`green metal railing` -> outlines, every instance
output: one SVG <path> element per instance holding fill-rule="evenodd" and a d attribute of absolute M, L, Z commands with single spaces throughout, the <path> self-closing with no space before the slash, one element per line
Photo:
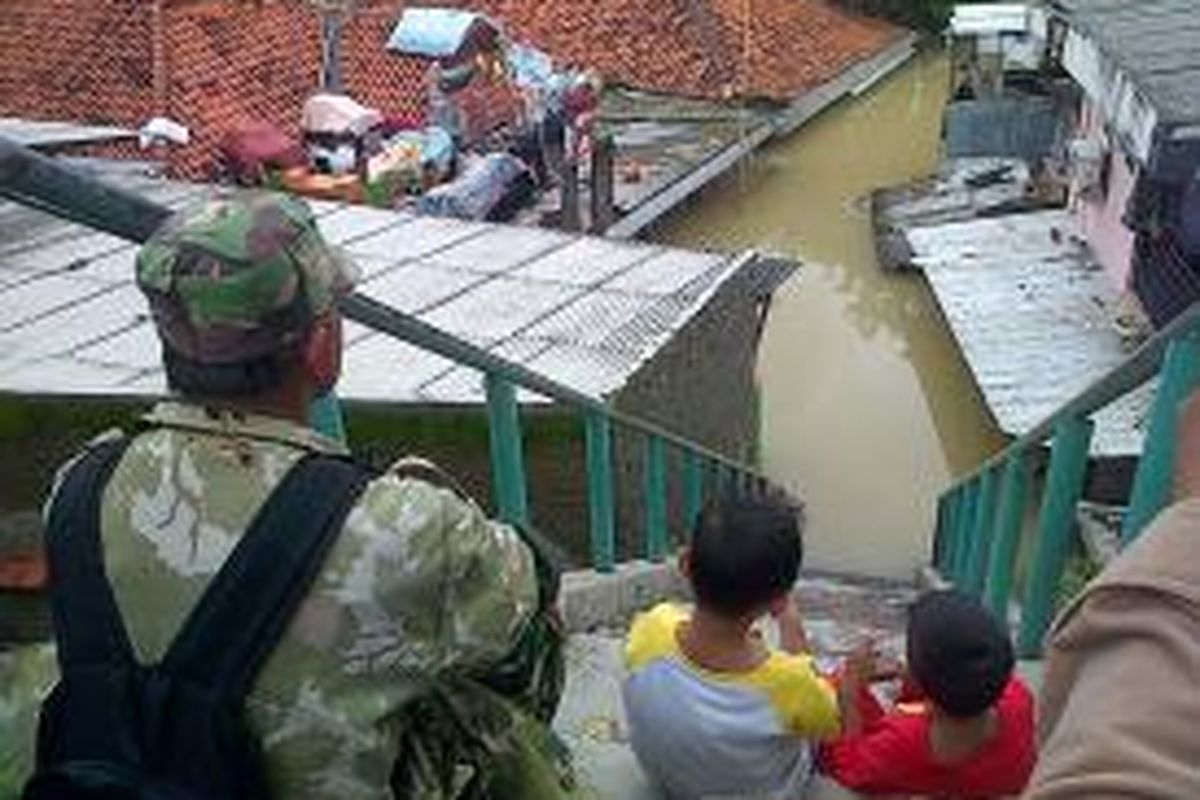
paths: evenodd
<path fill-rule="evenodd" d="M 592 567 L 604 572 L 614 569 L 616 558 L 616 478 L 613 454 L 614 428 L 632 432 L 644 442 L 644 556 L 653 560 L 662 560 L 670 549 L 668 502 L 672 451 L 678 454 L 684 527 L 689 529 L 706 497 L 717 492 L 764 492 L 769 483 L 749 465 L 716 452 L 650 422 L 619 412 L 601 401 L 480 348 L 362 294 L 351 294 L 340 302 L 344 316 L 381 333 L 409 343 L 481 372 L 485 382 L 494 499 L 500 518 L 517 525 L 530 522 L 529 494 L 517 391 L 521 387 L 582 412 L 584 424 Z M 109 186 L 0 137 L 0 196 L 133 241 L 145 241 L 172 211 L 138 195 Z M 338 409 L 327 402 L 318 411 L 333 428 L 341 425 Z"/>
<path fill-rule="evenodd" d="M 605 403 L 526 368 L 503 359 L 395 309 L 363 295 L 354 293 L 343 300 L 341 307 L 346 317 L 370 328 L 418 346 L 485 374 L 495 500 L 501 518 L 514 523 L 530 522 L 519 410 L 516 393 L 519 386 L 582 412 L 584 423 L 592 566 L 601 571 L 611 571 L 616 561 L 616 500 L 613 449 L 614 429 L 623 429 L 639 436 L 643 443 L 644 507 L 644 556 L 659 561 L 669 553 L 668 497 L 672 450 L 679 455 L 675 462 L 682 488 L 684 525 L 689 528 L 706 496 L 723 491 L 741 494 L 765 491 L 768 480 L 749 465 L 723 455 L 643 419 L 617 411 Z M 703 477 L 706 471 L 723 477 L 708 481 Z"/>
<path fill-rule="evenodd" d="M 1031 465 L 1035 451 L 1049 443 L 1050 451 L 1021 605 L 1018 651 L 1024 657 L 1037 656 L 1052 618 L 1057 591 L 1072 545 L 1077 505 L 1083 492 L 1095 413 L 1158 375 L 1158 386 L 1121 533 L 1122 544 L 1129 544 L 1169 501 L 1176 450 L 1177 419 L 1180 405 L 1194 390 L 1200 377 L 1200 306 L 1196 304 L 1117 367 L 939 498 L 933 564 L 955 584 L 982 597 L 995 613 L 1006 616 L 1012 598 L 1015 569 L 1024 520 L 1031 496 Z"/>

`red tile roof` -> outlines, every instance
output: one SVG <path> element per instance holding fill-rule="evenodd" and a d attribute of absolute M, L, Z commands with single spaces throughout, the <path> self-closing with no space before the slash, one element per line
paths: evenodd
<path fill-rule="evenodd" d="M 591 0 L 579 2 L 536 0 L 467 0 L 464 4 L 500 19 L 514 38 L 525 39 L 559 58 L 581 66 L 597 67 L 609 80 L 643 89 L 717 99 L 732 95 L 786 101 L 831 79 L 848 66 L 877 53 L 902 36 L 901 29 L 881 21 L 847 13 L 826 0 Z"/>
<path fill-rule="evenodd" d="M 209 178 L 215 168 L 215 145 L 226 131 L 244 120 L 270 120 L 295 134 L 302 102 L 318 86 L 320 65 L 319 22 L 308 3 L 298 0 L 160 0 L 40 0 L 8 4 L 0 18 L 0 114 L 137 126 L 156 113 L 176 118 L 193 130 L 193 144 L 169 150 L 175 175 Z M 832 78 L 843 68 L 886 47 L 902 33 L 890 24 L 846 14 L 824 0 L 422 0 L 477 9 L 501 22 L 513 38 L 530 41 L 566 64 L 597 68 L 608 81 L 645 89 L 708 98 L 739 96 L 787 100 Z M 425 62 L 386 51 L 383 45 L 406 4 L 405 0 L 361 0 L 356 16 L 345 26 L 342 67 L 348 92 L 391 115 L 420 121 L 425 111 Z"/>

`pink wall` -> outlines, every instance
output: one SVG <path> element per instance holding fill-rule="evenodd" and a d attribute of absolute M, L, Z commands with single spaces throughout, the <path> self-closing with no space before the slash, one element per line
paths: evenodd
<path fill-rule="evenodd" d="M 1112 154 L 1107 193 L 1102 197 L 1072 196 L 1071 202 L 1081 233 L 1086 239 L 1094 254 L 1118 290 L 1122 291 L 1127 288 L 1131 265 L 1134 241 L 1134 235 L 1121 221 L 1136 181 L 1136 173 L 1130 170 L 1120 145 L 1112 143 Z M 1078 136 L 1097 136 L 1104 142 L 1110 141 L 1104 130 L 1102 114 L 1091 104 L 1085 101 Z"/>

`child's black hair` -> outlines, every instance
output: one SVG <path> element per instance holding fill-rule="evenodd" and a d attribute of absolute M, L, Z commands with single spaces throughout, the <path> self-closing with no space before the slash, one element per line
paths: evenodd
<path fill-rule="evenodd" d="M 709 504 L 699 516 L 694 527 L 689 556 L 691 584 L 698 604 L 717 613 L 733 617 L 759 611 L 792 588 L 797 579 L 802 560 L 801 513 L 799 506 L 780 496 L 722 497 Z"/>
<path fill-rule="evenodd" d="M 909 671 L 921 690 L 947 715 L 958 718 L 970 718 L 982 714 L 996 703 L 1010 679 L 1015 663 L 1014 651 L 1006 627 L 974 597 L 958 590 L 942 590 L 924 593 L 910 609 L 907 636 Z"/>

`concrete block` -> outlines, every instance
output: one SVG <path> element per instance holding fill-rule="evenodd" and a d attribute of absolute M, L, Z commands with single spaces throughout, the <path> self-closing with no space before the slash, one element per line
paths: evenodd
<path fill-rule="evenodd" d="M 622 562 L 613 573 L 600 573 L 590 570 L 571 572 L 564 575 L 560 595 L 560 606 L 568 632 L 575 633 L 624 627 L 634 614 L 665 600 L 686 598 L 688 593 L 686 583 L 673 563 L 653 563 L 642 561 Z"/>

